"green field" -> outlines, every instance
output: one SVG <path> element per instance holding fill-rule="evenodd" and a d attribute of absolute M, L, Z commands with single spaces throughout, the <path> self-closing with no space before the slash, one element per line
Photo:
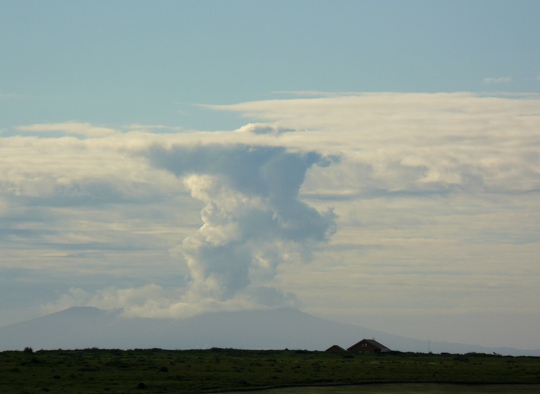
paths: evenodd
<path fill-rule="evenodd" d="M 0 393 L 7 393 L 155 393 L 185 393 L 231 391 L 244 391 L 292 387 L 278 392 L 291 394 L 304 393 L 339 393 L 362 392 L 366 393 L 417 392 L 483 392 L 479 391 L 467 391 L 468 384 L 477 389 L 493 387 L 504 389 L 506 384 L 521 390 L 537 390 L 516 392 L 540 392 L 540 384 L 540 357 L 507 357 L 479 354 L 455 355 L 441 355 L 410 353 L 390 353 L 375 355 L 355 355 L 348 353 L 333 353 L 298 351 L 256 351 L 225 349 L 174 351 L 156 349 L 146 350 L 109 350 L 87 349 L 68 351 L 64 350 L 29 352 L 6 351 L 0 353 Z M 456 388 L 462 391 L 433 391 L 433 387 L 452 389 Z M 380 391 L 388 388 L 393 390 L 402 387 L 399 391 Z M 496 393 L 510 391 L 483 391 Z M 300 387 L 311 386 L 307 391 Z M 417 391 L 405 391 L 412 387 Z"/>
<path fill-rule="evenodd" d="M 507 385 L 503 384 L 495 385 L 442 384 L 440 383 L 394 383 L 392 384 L 368 384 L 352 386 L 299 387 L 291 388 L 272 389 L 261 391 L 246 391 L 231 393 L 228 394 L 358 394 L 464 394 L 501 394 L 505 393 L 516 394 L 538 394 L 540 391 L 540 385 L 533 385 L 521 384 Z"/>

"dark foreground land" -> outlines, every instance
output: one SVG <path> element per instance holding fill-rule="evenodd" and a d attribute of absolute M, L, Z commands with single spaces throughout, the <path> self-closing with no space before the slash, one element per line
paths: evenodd
<path fill-rule="evenodd" d="M 34 352 L 28 351 L 0 351 L 0 393 L 7 393 L 184 393 L 244 391 L 285 387 L 317 386 L 319 391 L 322 386 L 340 386 L 343 393 L 346 385 L 365 385 L 365 392 L 392 392 L 388 391 L 370 391 L 389 383 L 400 385 L 404 383 L 423 385 L 433 383 L 458 385 L 473 384 L 480 388 L 495 384 L 502 388 L 506 385 L 517 385 L 540 390 L 540 357 L 505 357 L 485 354 L 443 355 L 408 353 L 390 353 L 375 355 L 297 351 L 260 351 L 225 349 L 174 351 L 156 349 L 146 350 L 102 350 L 98 349 L 41 351 Z"/>

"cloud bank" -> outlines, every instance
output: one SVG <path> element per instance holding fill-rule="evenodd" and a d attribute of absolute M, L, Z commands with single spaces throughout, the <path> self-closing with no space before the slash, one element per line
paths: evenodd
<path fill-rule="evenodd" d="M 37 286 L 50 274 L 50 287 L 58 290 L 45 292 L 40 303 L 49 311 L 71 305 L 123 308 L 132 316 L 185 316 L 207 310 L 252 308 L 301 303 L 309 312 L 329 316 L 375 316 L 379 314 L 479 313 L 538 313 L 538 281 L 540 161 L 540 98 L 534 95 L 490 97 L 465 93 L 416 94 L 383 93 L 311 95 L 307 98 L 261 101 L 211 107 L 215 110 L 235 112 L 246 118 L 246 126 L 234 131 L 161 133 L 163 126 L 120 129 L 73 123 L 22 126 L 0 140 L 0 243 L 3 253 L 0 269 L 8 273 L 12 284 Z"/>

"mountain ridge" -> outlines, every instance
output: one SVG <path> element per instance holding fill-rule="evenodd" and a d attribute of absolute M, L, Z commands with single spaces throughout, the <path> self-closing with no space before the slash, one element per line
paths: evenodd
<path fill-rule="evenodd" d="M 183 319 L 123 317 L 122 310 L 103 310 L 92 307 L 73 307 L 65 310 L 0 328 L 0 350 L 21 350 L 28 346 L 36 349 L 51 349 L 114 348 L 123 349 L 146 348 L 181 349 L 200 349 L 213 347 L 247 349 L 285 349 L 324 350 L 335 344 L 347 348 L 364 338 L 375 338 L 392 350 L 420 352 L 427 352 L 426 341 L 399 336 L 355 325 L 337 322 L 316 317 L 294 308 L 283 308 L 264 310 L 209 312 Z M 486 347 L 475 345 L 444 342 L 430 342 L 430 350 L 434 352 L 462 353 L 475 352 L 518 356 L 523 355 L 540 356 L 540 350 L 527 350 L 503 347 Z"/>

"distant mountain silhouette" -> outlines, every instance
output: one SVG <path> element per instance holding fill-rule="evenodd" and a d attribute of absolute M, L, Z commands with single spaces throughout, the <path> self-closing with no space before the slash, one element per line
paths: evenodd
<path fill-rule="evenodd" d="M 335 344 L 346 348 L 364 338 L 374 338 L 393 350 L 426 352 L 428 347 L 426 341 L 402 337 L 354 325 L 325 320 L 291 308 L 268 310 L 207 313 L 184 319 L 125 318 L 120 310 L 106 311 L 91 307 L 75 307 L 38 318 L 0 328 L 0 350 L 20 350 L 31 346 L 34 350 L 45 349 L 117 348 L 122 349 L 147 348 L 180 349 L 197 349 L 214 347 L 248 349 L 292 349 L 323 350 Z M 533 351 L 508 348 L 490 348 L 473 345 L 431 342 L 430 349 L 434 352 L 465 353 L 469 352 L 496 353 L 508 355 L 540 355 L 540 350 Z"/>

